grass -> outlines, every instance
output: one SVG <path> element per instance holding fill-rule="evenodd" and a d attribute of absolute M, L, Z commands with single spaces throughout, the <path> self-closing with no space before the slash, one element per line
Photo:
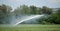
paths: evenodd
<path fill-rule="evenodd" d="M 6 26 L 5 27 L 1 25 L 0 26 L 0 31 L 60 31 L 60 25 L 45 25 L 33 24 L 20 24 L 22 25 L 13 26 L 15 27 L 9 26 L 10 27 Z"/>

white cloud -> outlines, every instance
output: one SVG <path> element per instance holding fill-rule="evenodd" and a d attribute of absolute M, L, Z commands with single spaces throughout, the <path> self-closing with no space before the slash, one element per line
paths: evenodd
<path fill-rule="evenodd" d="M 12 2 L 18 2 L 22 0 L 20 0 L 9 0 Z"/>
<path fill-rule="evenodd" d="M 60 0 L 48 0 L 48 2 L 53 3 L 59 3 L 60 1 Z"/>

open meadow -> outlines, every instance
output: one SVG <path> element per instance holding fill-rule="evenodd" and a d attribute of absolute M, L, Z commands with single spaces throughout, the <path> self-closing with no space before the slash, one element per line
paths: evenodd
<path fill-rule="evenodd" d="M 20 25 L 14 26 L 12 26 L 8 25 L 10 26 L 4 25 L 6 26 L 2 25 L 4 26 L 0 25 L 0 31 L 60 31 L 60 25 L 45 25 L 33 24 L 22 24 Z"/>

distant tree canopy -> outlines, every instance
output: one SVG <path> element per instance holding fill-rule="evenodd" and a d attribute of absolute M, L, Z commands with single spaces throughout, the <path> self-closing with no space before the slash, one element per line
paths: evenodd
<path fill-rule="evenodd" d="M 60 9 L 58 10 L 56 11 L 58 12 L 50 14 L 49 17 L 41 19 L 39 19 L 43 21 L 39 21 L 40 23 L 45 24 L 45 23 L 48 24 L 60 24 Z"/>
<path fill-rule="evenodd" d="M 28 7 L 29 6 L 23 5 L 21 6 L 16 9 L 15 8 L 15 12 L 14 10 L 15 14 L 27 14 L 25 15 L 32 14 L 41 14 L 41 11 L 43 14 L 42 10 L 43 12 L 42 8 L 41 8 L 34 6 L 33 5 Z M 46 10 L 50 12 L 50 8 L 49 10 Z"/>
<path fill-rule="evenodd" d="M 36 6 L 30 6 L 31 12 L 31 14 L 36 14 L 37 8 Z"/>
<path fill-rule="evenodd" d="M 5 15 L 10 13 L 12 9 L 11 7 L 3 4 L 1 5 L 0 6 L 0 12 L 4 14 Z M 2 14 L 2 16 L 3 16 L 3 15 Z"/>
<path fill-rule="evenodd" d="M 56 10 L 59 11 L 51 15 L 53 19 L 52 18 L 53 23 L 58 24 L 60 24 L 60 9 Z"/>
<path fill-rule="evenodd" d="M 19 7 L 18 7 L 15 12 L 16 13 L 21 12 L 19 13 L 22 14 L 51 14 L 52 13 L 52 9 L 48 7 L 44 6 L 42 8 L 34 6 L 34 5 L 27 7 L 29 6 L 23 5 Z M 19 12 L 17 12 L 17 11 L 18 11 Z"/>
<path fill-rule="evenodd" d="M 59 11 L 58 9 L 56 13 L 52 13 L 52 8 L 46 7 L 48 6 L 43 6 L 42 8 L 34 6 L 34 5 L 29 6 L 25 5 L 21 5 L 21 6 L 16 8 L 15 10 L 14 8 L 14 12 L 11 12 L 12 8 L 10 6 L 3 4 L 1 5 L 0 6 L 0 24 L 3 23 L 9 23 L 9 19 L 12 19 L 9 17 L 16 16 L 15 19 L 17 16 L 24 15 L 37 15 L 44 14 L 48 17 L 46 18 L 44 18 L 37 20 L 39 23 L 46 24 L 44 23 L 49 24 L 53 24 L 51 23 L 56 24 L 60 24 L 60 8 Z M 11 15 L 13 16 L 10 16 Z M 6 21 L 8 22 L 5 22 Z"/>
<path fill-rule="evenodd" d="M 51 14 L 52 13 L 52 9 L 45 6 L 43 6 L 41 11 L 42 11 L 43 14 Z"/>
<path fill-rule="evenodd" d="M 9 12 L 13 9 L 11 7 L 3 4 L 0 6 L 0 10 L 4 11 L 2 12 L 5 13 Z"/>
<path fill-rule="evenodd" d="M 10 15 L 10 12 L 11 12 L 12 8 L 10 6 L 4 4 L 0 5 L 0 23 L 5 23 L 4 21 L 7 21 L 9 19 L 7 18 Z M 4 20 L 5 19 L 5 20 Z M 7 20 L 6 20 L 7 19 Z"/>

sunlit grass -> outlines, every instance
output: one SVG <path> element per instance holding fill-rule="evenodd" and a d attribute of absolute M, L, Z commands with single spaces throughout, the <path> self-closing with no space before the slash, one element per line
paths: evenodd
<path fill-rule="evenodd" d="M 19 25 L 12 27 L 13 26 L 7 27 L 8 26 L 4 27 L 1 25 L 0 30 L 1 31 L 60 31 L 60 25 L 45 25 L 33 24 L 23 24 Z"/>

